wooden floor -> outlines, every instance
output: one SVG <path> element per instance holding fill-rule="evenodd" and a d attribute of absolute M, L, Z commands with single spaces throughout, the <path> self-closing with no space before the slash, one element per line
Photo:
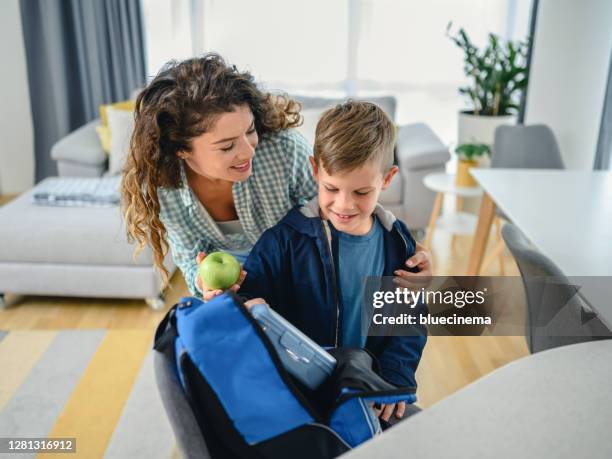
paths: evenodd
<path fill-rule="evenodd" d="M 140 300 L 101 300 L 82 298 L 29 297 L 8 298 L 12 306 L 0 311 L 0 330 L 27 329 L 25 330 L 79 328 L 100 329 L 150 329 L 156 326 L 168 308 L 176 302 L 179 297 L 189 294 L 181 275 L 177 272 L 171 280 L 171 286 L 166 295 L 167 300 L 165 311 L 152 311 Z M 495 369 L 527 354 L 527 348 L 523 337 L 462 337 L 430 336 L 417 375 L 419 386 L 418 397 L 420 406 L 428 407 Z M 435 275 L 462 275 L 466 272 L 472 237 L 458 237 L 453 245 L 450 235 L 437 231 L 432 240 L 432 254 L 434 259 Z M 518 275 L 518 271 L 511 257 L 505 252 L 506 275 Z M 499 265 L 494 263 L 486 275 L 499 275 Z"/>

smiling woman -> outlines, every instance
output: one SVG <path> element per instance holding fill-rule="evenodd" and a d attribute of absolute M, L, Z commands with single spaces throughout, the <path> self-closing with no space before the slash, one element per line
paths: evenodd
<path fill-rule="evenodd" d="M 295 205 L 315 195 L 316 191 L 308 160 L 311 148 L 301 135 L 291 128 L 300 123 L 299 105 L 287 97 L 260 92 L 249 72 L 242 73 L 214 53 L 201 57 L 167 65 L 140 94 L 136 102 L 135 126 L 122 186 L 123 207 L 129 237 L 138 243 L 137 251 L 147 244 L 152 247 L 155 264 L 168 281 L 162 261 L 170 248 L 192 294 L 199 295 L 210 292 L 197 283 L 197 264 L 205 253 L 220 250 L 234 253 L 242 262 L 262 232 L 276 223 Z"/>

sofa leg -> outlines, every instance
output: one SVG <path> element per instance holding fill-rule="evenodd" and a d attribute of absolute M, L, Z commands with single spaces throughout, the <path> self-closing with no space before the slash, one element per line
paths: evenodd
<path fill-rule="evenodd" d="M 161 293 L 156 296 L 148 297 L 144 300 L 150 308 L 154 310 L 162 310 L 165 306 L 165 300 L 164 296 Z"/>
<path fill-rule="evenodd" d="M 5 309 L 11 308 L 19 304 L 19 302 L 23 299 L 23 295 L 10 292 L 0 292 L 0 310 Z"/>

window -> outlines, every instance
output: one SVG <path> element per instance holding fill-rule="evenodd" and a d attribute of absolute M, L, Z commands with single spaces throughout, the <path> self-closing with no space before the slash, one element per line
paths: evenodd
<path fill-rule="evenodd" d="M 344 79 L 347 65 L 347 1 L 313 0 L 303 1 L 269 0 L 246 1 L 242 0 L 212 0 L 205 3 L 202 25 L 204 30 L 204 44 L 207 50 L 216 51 L 240 68 L 248 68 L 258 80 L 290 89 L 333 87 Z"/>
<path fill-rule="evenodd" d="M 266 88 L 291 92 L 308 92 L 327 95 L 356 95 L 370 93 L 393 94 L 398 100 L 397 123 L 424 121 L 448 143 L 456 138 L 456 113 L 466 105 L 456 89 L 464 82 L 462 53 L 445 35 L 447 23 L 452 20 L 455 28 L 464 27 L 477 44 L 483 44 L 489 32 L 513 39 L 523 39 L 527 35 L 531 0 L 335 0 L 173 0 L 143 0 L 148 41 L 149 73 L 154 75 L 162 63 L 171 58 L 179 59 L 209 51 L 215 51 L 240 68 L 250 70 Z"/>
<path fill-rule="evenodd" d="M 142 0 L 143 17 L 145 26 L 146 57 L 147 73 L 149 80 L 153 78 L 164 64 L 173 59 L 180 60 L 192 57 L 191 16 L 191 0 Z"/>
<path fill-rule="evenodd" d="M 354 85 L 361 91 L 371 90 L 395 95 L 398 102 L 397 121 L 401 124 L 420 121 L 426 122 L 446 142 L 454 141 L 456 137 L 458 111 L 466 108 L 466 101 L 458 93 L 457 88 L 466 82 L 463 72 L 463 53 L 446 36 L 446 28 L 449 21 L 453 22 L 453 32 L 463 26 L 475 43 L 481 45 L 485 43 L 490 32 L 512 39 L 523 39 L 527 36 L 530 7 L 530 1 L 494 0 L 431 0 L 426 2 L 415 0 L 358 0 L 361 7 L 357 48 L 357 81 Z"/>

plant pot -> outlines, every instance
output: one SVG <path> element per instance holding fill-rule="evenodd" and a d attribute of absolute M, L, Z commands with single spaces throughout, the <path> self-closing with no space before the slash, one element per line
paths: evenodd
<path fill-rule="evenodd" d="M 511 125 L 516 123 L 516 115 L 490 116 L 479 116 L 475 115 L 471 112 L 466 111 L 459 113 L 458 120 L 458 145 L 466 143 L 482 143 L 490 146 L 493 154 L 494 133 L 497 127 L 501 125 Z M 474 167 L 466 165 L 462 166 L 460 161 L 458 161 L 457 174 L 457 186 L 477 186 L 475 179 L 469 173 L 469 167 Z M 481 202 L 481 197 L 476 198 L 467 198 L 463 200 L 463 211 L 477 215 L 478 214 Z M 490 160 L 488 156 L 478 159 L 478 167 L 488 167 Z M 460 185 L 460 183 L 467 183 L 464 185 Z M 460 171 L 465 168 L 465 172 Z"/>
<path fill-rule="evenodd" d="M 455 181 L 456 186 L 461 187 L 475 187 L 479 185 L 475 180 L 470 173 L 470 168 L 479 166 L 477 161 L 459 160 L 457 166 L 457 171 Z"/>
<path fill-rule="evenodd" d="M 458 119 L 458 144 L 471 143 L 483 143 L 492 146 L 494 142 L 494 137 L 495 129 L 501 125 L 516 124 L 516 115 L 490 116 L 477 116 L 469 112 L 460 112 Z"/>

